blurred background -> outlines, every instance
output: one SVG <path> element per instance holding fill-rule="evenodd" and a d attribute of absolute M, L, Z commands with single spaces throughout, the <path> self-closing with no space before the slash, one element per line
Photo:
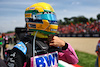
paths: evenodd
<path fill-rule="evenodd" d="M 100 5 L 100 1 L 98 0 L 94 1 L 94 0 L 91 1 L 91 0 L 86 1 L 88 0 L 63 0 L 62 1 L 58 0 L 59 1 L 51 0 L 50 1 L 44 0 L 20 0 L 22 1 L 18 0 L 0 0 L 0 30 L 1 34 L 3 32 L 14 31 L 15 27 L 24 27 L 25 25 L 25 19 L 24 15 L 25 13 L 25 9 L 31 5 L 38 2 L 44 2 L 48 3 L 54 8 L 58 21 L 59 24 L 67 25 L 71 24 L 69 23 L 72 23 L 77 27 L 83 28 L 83 24 L 85 29 L 89 27 L 90 28 L 94 29 L 95 28 L 93 27 L 98 25 L 95 23 L 99 22 L 100 22 L 99 20 L 100 18 L 100 11 L 99 7 Z M 86 27 L 86 24 L 91 25 L 91 28 L 90 26 Z M 89 29 L 88 33 L 90 31 Z M 93 21 L 94 23 L 92 23 Z M 70 26 L 66 26 L 68 27 Z M 96 29 L 97 31 L 97 28 Z"/>
<path fill-rule="evenodd" d="M 94 67 L 96 59 L 97 56 L 95 51 L 96 49 L 97 43 L 98 45 L 98 41 L 100 38 L 100 0 L 67 0 L 49 0 L 51 1 L 45 0 L 0 0 L 0 39 L 1 37 L 0 42 L 2 42 L 2 33 L 6 38 L 6 45 L 7 49 L 11 49 L 16 42 L 15 29 L 17 27 L 25 27 L 25 19 L 24 15 L 25 13 L 25 9 L 31 5 L 38 2 L 44 2 L 49 3 L 54 9 L 57 17 L 59 28 L 58 26 L 58 31 L 56 35 L 60 37 L 63 40 L 71 44 L 74 49 L 75 49 L 77 54 L 79 58 L 79 62 L 78 64 L 85 67 Z M 2 50 L 2 43 L 0 46 L 1 47 L 0 49 Z"/>

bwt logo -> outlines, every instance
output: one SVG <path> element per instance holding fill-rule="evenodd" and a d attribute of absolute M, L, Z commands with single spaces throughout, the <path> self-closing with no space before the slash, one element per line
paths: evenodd
<path fill-rule="evenodd" d="M 52 67 L 57 65 L 58 63 L 58 53 L 56 53 L 58 52 L 54 53 L 50 54 L 52 53 L 40 56 L 34 58 L 36 67 Z"/>

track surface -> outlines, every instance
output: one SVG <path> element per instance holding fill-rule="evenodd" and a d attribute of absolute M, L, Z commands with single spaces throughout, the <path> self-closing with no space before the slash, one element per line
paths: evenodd
<path fill-rule="evenodd" d="M 70 43 L 71 46 L 76 50 L 77 50 L 91 54 L 92 54 L 96 55 L 95 51 L 98 41 L 100 38 L 95 38 L 91 37 L 87 38 L 89 37 L 61 37 L 59 38 L 65 41 L 65 42 Z"/>

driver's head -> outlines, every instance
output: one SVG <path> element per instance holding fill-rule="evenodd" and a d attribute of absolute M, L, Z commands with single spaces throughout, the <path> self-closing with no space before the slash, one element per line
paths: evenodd
<path fill-rule="evenodd" d="M 51 6 L 51 5 L 48 4 L 43 2 L 38 2 L 40 3 L 36 3 L 27 8 L 26 8 L 25 12 L 25 16 L 26 26 L 29 30 L 34 31 L 38 30 L 38 31 L 43 33 L 46 34 L 55 34 L 57 32 L 57 28 L 58 28 L 56 16 L 54 10 Z"/>

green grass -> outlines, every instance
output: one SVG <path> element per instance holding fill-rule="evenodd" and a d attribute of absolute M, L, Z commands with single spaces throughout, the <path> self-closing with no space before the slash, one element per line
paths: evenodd
<path fill-rule="evenodd" d="M 79 52 L 81 51 L 76 50 L 76 53 L 79 59 L 78 65 L 82 66 L 83 67 L 95 67 L 95 63 L 97 56 L 95 55 L 90 54 L 83 52 Z"/>

